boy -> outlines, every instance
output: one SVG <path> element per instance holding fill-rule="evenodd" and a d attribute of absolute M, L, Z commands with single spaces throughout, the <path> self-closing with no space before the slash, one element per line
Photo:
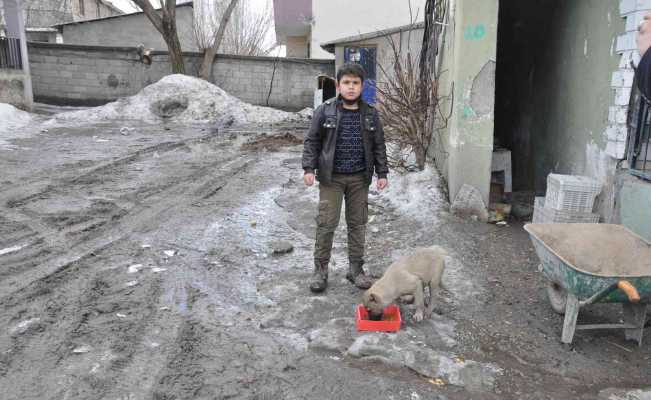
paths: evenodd
<path fill-rule="evenodd" d="M 388 184 L 387 178 L 388 170 L 383 130 L 376 110 L 360 98 L 365 74 L 360 64 L 344 64 L 337 72 L 336 85 L 338 96 L 325 102 L 315 110 L 311 126 L 305 138 L 302 165 L 304 172 L 304 183 L 308 186 L 313 186 L 316 177 L 319 181 L 319 202 L 314 257 L 315 271 L 310 283 L 310 290 L 315 293 L 323 292 L 327 288 L 328 269 L 334 233 L 338 225 L 343 200 L 345 200 L 345 214 L 348 232 L 349 269 L 346 278 L 358 288 L 367 289 L 373 282 L 363 271 L 366 225 L 368 218 L 368 193 L 374 171 L 378 174 L 377 188 L 382 191 Z"/>

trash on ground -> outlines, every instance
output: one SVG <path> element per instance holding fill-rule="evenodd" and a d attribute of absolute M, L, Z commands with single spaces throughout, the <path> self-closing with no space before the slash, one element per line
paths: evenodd
<path fill-rule="evenodd" d="M 158 273 L 163 272 L 168 270 L 166 268 L 154 267 L 150 270 L 155 273 Z"/>
<path fill-rule="evenodd" d="M 445 384 L 445 380 L 444 382 L 441 378 L 438 378 L 434 379 L 429 379 L 428 382 L 434 385 L 439 386 L 444 386 Z"/>
<path fill-rule="evenodd" d="M 173 257 L 176 253 L 176 251 L 174 250 L 165 250 L 164 253 L 167 257 Z"/>
<path fill-rule="evenodd" d="M 138 281 L 136 280 L 132 280 L 134 281 L 130 281 L 125 284 L 126 287 L 132 287 L 137 285 L 138 283 Z"/>
<path fill-rule="evenodd" d="M 130 266 L 129 265 L 127 272 L 128 274 L 137 273 L 141 268 L 142 270 L 143 266 L 142 264 L 134 264 Z"/>
<path fill-rule="evenodd" d="M 83 345 L 74 349 L 73 348 L 73 353 L 76 354 L 82 354 L 90 352 L 93 349 L 89 346 L 87 345 Z"/>

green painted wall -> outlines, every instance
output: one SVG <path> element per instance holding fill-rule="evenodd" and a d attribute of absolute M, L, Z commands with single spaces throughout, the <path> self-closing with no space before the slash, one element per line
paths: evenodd
<path fill-rule="evenodd" d="M 439 93 L 444 96 L 452 94 L 451 101 L 443 105 L 444 111 L 452 111 L 447 126 L 447 130 L 442 137 L 442 145 L 434 154 L 439 168 L 447 179 L 451 200 L 463 184 L 469 184 L 480 190 L 485 203 L 488 204 L 490 180 L 490 169 L 493 141 L 494 77 L 496 48 L 498 0 L 459 0 L 452 2 L 451 19 L 446 30 L 442 69 L 447 72 L 442 76 Z"/>
<path fill-rule="evenodd" d="M 622 224 L 649 241 L 651 241 L 651 183 L 632 176 L 626 172 L 621 172 L 617 178 L 617 202 L 616 213 L 618 218 L 617 222 Z"/>

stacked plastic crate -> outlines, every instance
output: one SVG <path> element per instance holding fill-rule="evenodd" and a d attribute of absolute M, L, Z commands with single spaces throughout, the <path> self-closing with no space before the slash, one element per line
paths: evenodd
<path fill-rule="evenodd" d="M 550 174 L 547 178 L 547 191 L 545 197 L 536 197 L 534 207 L 533 223 L 599 223 L 599 215 L 592 212 L 595 199 L 601 191 L 602 187 L 600 182 L 592 178 L 581 176 L 570 175 Z"/>

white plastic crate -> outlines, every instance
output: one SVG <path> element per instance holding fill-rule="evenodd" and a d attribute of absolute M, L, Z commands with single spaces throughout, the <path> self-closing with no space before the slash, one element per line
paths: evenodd
<path fill-rule="evenodd" d="M 534 205 L 533 223 L 599 223 L 599 214 L 558 210 L 545 207 L 546 202 L 544 197 L 536 197 Z"/>
<path fill-rule="evenodd" d="M 584 213 L 591 213 L 593 208 L 596 196 L 601 192 L 602 184 L 595 179 L 583 176 L 553 174 L 549 174 L 547 178 L 547 190 L 545 200 L 546 207 L 562 211 L 568 211 Z"/>

